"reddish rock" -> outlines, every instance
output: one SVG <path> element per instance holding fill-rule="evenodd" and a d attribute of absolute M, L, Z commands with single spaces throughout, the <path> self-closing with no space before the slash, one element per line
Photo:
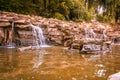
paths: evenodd
<path fill-rule="evenodd" d="M 6 21 L 1 21 L 0 23 L 0 27 L 7 27 L 11 26 L 10 22 Z"/>

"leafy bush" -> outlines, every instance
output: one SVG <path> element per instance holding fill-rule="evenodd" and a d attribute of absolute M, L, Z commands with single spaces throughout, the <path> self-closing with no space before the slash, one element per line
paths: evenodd
<path fill-rule="evenodd" d="M 111 16 L 104 15 L 106 16 L 101 15 L 97 15 L 96 18 L 98 21 L 103 22 L 112 22 L 113 19 L 111 17 Z"/>
<path fill-rule="evenodd" d="M 70 20 L 79 21 L 77 22 L 82 21 L 89 21 L 93 18 L 94 18 L 95 16 L 98 21 L 107 22 L 120 22 L 120 0 L 8 0 L 10 1 L 6 0 L 0 0 L 0 10 L 3 11 L 7 11 L 19 13 L 25 14 L 36 15 L 47 17 L 52 17 L 62 20 Z M 98 6 L 102 6 L 105 11 L 105 13 L 104 15 L 100 15 L 94 16 L 97 12 L 97 10 Z"/>
<path fill-rule="evenodd" d="M 53 17 L 60 20 L 65 20 L 65 17 L 61 14 L 59 13 L 57 11 Z"/>
<path fill-rule="evenodd" d="M 93 18 L 94 17 L 93 14 L 89 13 L 90 12 L 85 12 L 83 16 L 83 20 L 86 21 L 91 21 Z"/>

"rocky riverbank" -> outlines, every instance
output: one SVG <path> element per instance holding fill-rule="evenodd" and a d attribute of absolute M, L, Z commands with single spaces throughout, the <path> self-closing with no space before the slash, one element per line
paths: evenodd
<path fill-rule="evenodd" d="M 0 44 L 1 46 L 9 44 L 11 41 L 17 46 L 30 46 L 34 44 L 34 39 L 32 27 L 28 24 L 36 25 L 34 26 L 39 26 L 43 31 L 46 41 L 49 44 L 57 45 L 68 46 L 75 45 L 74 48 L 79 48 L 79 45 L 85 43 L 83 44 L 90 43 L 101 44 L 101 42 L 105 41 L 109 41 L 114 40 L 114 42 L 117 41 L 115 42 L 119 41 L 120 35 L 120 26 L 115 25 L 111 25 L 103 23 L 97 22 L 98 21 L 93 22 L 85 23 L 87 22 L 78 23 L 71 21 L 63 21 L 51 18 L 44 18 L 40 16 L 35 16 L 25 15 L 8 12 L 2 12 L 1 10 L 0 15 Z M 14 29 L 12 32 L 12 24 L 14 24 Z"/>

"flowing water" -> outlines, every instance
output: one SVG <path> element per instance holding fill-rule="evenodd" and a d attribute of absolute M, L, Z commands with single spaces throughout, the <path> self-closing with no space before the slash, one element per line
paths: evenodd
<path fill-rule="evenodd" d="M 34 37 L 33 41 L 34 39 L 33 44 L 33 45 L 37 47 L 41 47 L 48 46 L 46 44 L 45 37 L 44 37 L 42 29 L 38 26 L 35 26 L 31 24 L 33 31 Z"/>
<path fill-rule="evenodd" d="M 55 47 L 40 48 L 42 49 L 36 50 L 29 50 L 21 52 L 20 52 L 15 49 L 0 49 L 0 80 L 107 80 L 108 76 L 115 73 L 120 72 L 120 46 L 114 46 L 112 47 L 112 51 L 111 53 L 91 54 L 82 54 L 75 50 L 69 50 L 65 49 L 67 48 L 54 46 Z"/>
<path fill-rule="evenodd" d="M 106 46 L 105 45 L 103 46 L 104 40 L 105 41 L 107 41 L 107 35 L 105 33 L 106 31 L 105 30 L 101 31 L 101 35 L 100 32 L 98 37 L 98 33 L 95 33 L 93 29 L 88 26 L 89 27 L 86 27 L 84 31 L 85 31 L 84 43 L 85 43 L 87 44 L 83 45 L 83 50 L 90 50 L 95 51 L 103 49 L 101 48 Z"/>
<path fill-rule="evenodd" d="M 14 30 L 14 21 L 12 21 L 12 25 L 11 28 L 12 26 L 11 31 L 11 39 L 7 46 L 5 47 L 10 48 L 15 48 L 15 44 L 13 42 Z"/>

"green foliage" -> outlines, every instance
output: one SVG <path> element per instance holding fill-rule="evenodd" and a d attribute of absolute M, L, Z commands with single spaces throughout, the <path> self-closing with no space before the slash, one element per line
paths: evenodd
<path fill-rule="evenodd" d="M 88 11 L 88 10 L 85 6 L 85 2 L 82 0 L 74 0 L 73 5 L 71 8 L 70 14 L 70 18 L 75 21 L 90 21 L 93 17 L 93 13 Z"/>
<path fill-rule="evenodd" d="M 92 13 L 86 12 L 85 11 L 83 18 L 85 21 L 91 21 L 94 17 Z"/>
<path fill-rule="evenodd" d="M 26 0 L 8 0 L 10 1 L 4 0 L 0 0 L 0 9 L 4 11 L 8 11 L 13 12 L 27 14 L 35 14 L 36 13 L 34 9 L 35 9 L 35 5 L 32 3 L 30 2 L 32 1 Z"/>
<path fill-rule="evenodd" d="M 112 19 L 109 17 L 105 15 L 106 16 L 101 15 L 97 15 L 97 20 L 101 22 L 112 22 Z"/>
<path fill-rule="evenodd" d="M 46 17 L 52 17 L 62 20 L 66 20 L 83 21 L 91 21 L 95 16 L 93 15 L 97 14 L 96 19 L 97 17 L 97 20 L 105 22 L 111 21 L 115 20 L 116 22 L 120 21 L 120 0 L 8 0 L 10 1 L 6 0 L 0 0 L 0 10 L 5 11 L 15 12 L 18 13 L 29 14 L 38 15 Z M 104 15 L 95 13 L 95 11 L 98 6 L 103 6 L 103 7 L 105 10 Z"/>
<path fill-rule="evenodd" d="M 66 2 L 61 2 L 59 6 L 59 12 L 65 16 L 66 20 L 69 20 L 69 9 L 67 5 L 66 6 Z"/>
<path fill-rule="evenodd" d="M 54 16 L 54 18 L 61 20 L 65 20 L 65 17 L 61 14 L 57 12 L 56 12 Z"/>

